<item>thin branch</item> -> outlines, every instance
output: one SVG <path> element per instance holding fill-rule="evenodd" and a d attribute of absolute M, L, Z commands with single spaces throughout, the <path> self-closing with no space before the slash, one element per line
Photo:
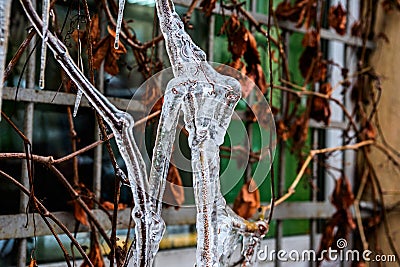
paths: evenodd
<path fill-rule="evenodd" d="M 276 199 L 275 206 L 276 206 L 282 203 L 295 193 L 295 189 L 302 178 L 304 173 L 307 168 L 313 157 L 319 154 L 324 154 L 333 152 L 337 151 L 352 150 L 356 150 L 362 147 L 372 145 L 376 142 L 372 140 L 367 140 L 356 144 L 343 146 L 313 150 L 310 151 L 299 172 L 288 189 L 286 194 L 285 194 L 277 200 Z M 262 207 L 262 214 L 265 214 L 267 210 L 271 209 L 271 205 L 266 206 Z"/>
<path fill-rule="evenodd" d="M 369 169 L 367 168 L 366 167 L 362 176 L 359 188 L 357 194 L 356 198 L 354 201 L 353 205 L 355 209 L 355 215 L 362 243 L 364 251 L 368 249 L 368 243 L 365 234 L 362 221 L 360 207 L 360 201 L 366 185 L 368 178 L 369 173 Z"/>
<path fill-rule="evenodd" d="M 42 216 L 50 218 L 53 222 L 57 224 L 65 234 L 69 237 L 71 241 L 76 247 L 84 259 L 86 259 L 90 264 L 90 266 L 94 267 L 83 249 L 64 224 L 60 221 L 52 213 L 48 211 L 44 205 L 35 197 L 34 196 L 35 201 L 39 207 L 40 208 L 38 211 Z M 1 170 L 0 171 L 0 175 L 7 179 L 15 185 L 25 194 L 29 196 L 31 195 L 31 192 L 25 187 L 15 179 L 6 173 Z"/>
<path fill-rule="evenodd" d="M 107 141 L 113 138 L 115 134 L 109 134 L 103 140 L 99 140 L 83 148 L 78 150 L 75 152 L 67 155 L 54 161 L 54 164 L 58 164 L 65 161 L 72 159 L 77 156 L 90 150 Z M 138 126 L 157 116 L 161 113 L 160 109 L 159 111 L 156 111 L 149 115 L 141 119 L 136 122 L 134 127 Z"/>

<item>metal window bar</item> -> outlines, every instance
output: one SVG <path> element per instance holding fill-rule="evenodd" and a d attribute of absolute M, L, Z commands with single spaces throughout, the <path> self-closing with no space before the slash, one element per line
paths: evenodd
<path fill-rule="evenodd" d="M 275 240 L 276 249 L 281 249 L 283 237 L 281 219 L 310 219 L 311 230 L 309 235 L 310 241 L 309 246 L 315 249 L 317 232 L 315 219 L 329 218 L 335 210 L 327 200 L 327 196 L 323 202 L 318 202 L 314 192 L 310 202 L 290 202 L 284 203 L 275 209 L 274 219 L 278 221 L 278 225 Z M 33 119 L 32 115 L 35 103 L 43 103 L 55 105 L 73 105 L 76 95 L 44 90 L 39 91 L 34 89 L 35 57 L 32 56 L 28 66 L 26 89 L 20 90 L 17 100 L 27 103 L 24 122 L 24 133 L 31 139 Z M 21 205 L 20 214 L 0 216 L 0 239 L 21 238 L 19 254 L 21 259 L 17 266 L 25 266 L 25 260 L 26 243 L 25 238 L 34 236 L 34 230 L 32 224 L 26 228 L 22 227 L 25 223 L 25 216 L 26 197 L 21 197 Z M 343 52 L 342 63 L 350 69 L 355 69 L 355 64 L 349 60 L 353 47 L 362 46 L 362 40 L 348 35 L 340 36 L 329 30 L 321 30 L 321 38 L 341 44 Z M 195 224 L 195 210 L 190 208 L 182 208 L 178 210 L 164 210 L 163 214 L 167 224 Z M 318 129 L 324 129 L 328 132 L 333 129 L 341 131 L 345 129 L 346 122 L 341 112 L 337 119 L 332 122 L 329 127 L 312 121 L 311 125 L 315 139 L 318 139 Z M 95 169 L 94 186 L 97 197 L 101 190 L 101 147 L 97 147 L 95 154 Z M 140 111 L 144 108 L 139 102 L 128 106 L 129 100 L 115 98 L 109 98 L 117 107 L 125 110 L 134 107 L 136 111 Z M 209 59 L 213 59 L 213 42 L 215 19 L 212 15 L 209 25 L 208 47 Z M 67 225 L 68 229 L 73 230 L 75 222 L 73 216 L 67 212 L 56 212 L 55 214 Z M 292 22 L 279 22 L 279 26 L 286 32 L 285 37 L 289 36 L 291 32 L 305 32 L 304 28 L 296 28 Z M 36 221 L 36 236 L 47 235 L 51 232 L 38 217 Z M 266 25 L 268 16 L 256 13 L 257 0 L 253 0 L 251 14 L 260 22 Z M 281 146 L 280 160 L 280 168 L 276 171 L 281 177 L 285 177 L 285 162 L 284 153 L 285 147 Z M 357 19 L 358 15 L 359 1 L 347 1 L 346 7 Z M 127 227 L 130 213 L 127 209 L 119 213 L 120 228 Z M 16 88 L 5 87 L 2 96 L 3 100 L 14 100 Z M 94 213 L 107 230 L 112 226 L 101 211 L 94 209 Z M 340 166 L 348 177 L 352 177 L 354 165 L 345 164 Z M 341 157 L 346 160 L 354 158 L 354 151 L 345 151 Z M 176 5 L 189 6 L 192 0 L 175 0 Z M 100 90 L 104 87 L 101 71 L 98 86 Z M 350 107 L 351 103 L 348 95 L 344 97 L 346 106 Z M 217 4 L 212 14 L 218 14 L 220 10 Z M 284 192 L 284 184 L 280 184 L 279 194 Z M 80 106 L 89 107 L 87 101 L 83 100 Z M 367 42 L 368 48 L 374 48 L 373 42 Z M 21 176 L 26 178 L 26 171 L 23 170 Z M 87 228 L 83 227 L 79 231 L 87 231 Z M 162 53 L 162 49 L 158 49 L 158 53 Z M 98 137 L 97 130 L 94 135 Z M 281 105 L 287 105 L 284 101 Z M 24 184 L 28 184 L 25 178 Z M 58 233 L 62 232 L 57 228 Z M 330 189 L 325 191 L 330 193 Z M 276 266 L 280 266 L 277 261 Z"/>

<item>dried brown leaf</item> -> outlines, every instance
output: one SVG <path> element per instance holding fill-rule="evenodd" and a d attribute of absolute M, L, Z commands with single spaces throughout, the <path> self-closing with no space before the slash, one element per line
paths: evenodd
<path fill-rule="evenodd" d="M 104 70 L 108 73 L 112 75 L 117 75 L 119 72 L 119 67 L 117 62 L 121 55 L 126 54 L 127 50 L 120 40 L 119 44 L 119 48 L 117 49 L 114 48 L 115 36 L 116 36 L 115 31 L 108 27 L 109 36 L 108 35 L 98 42 L 94 48 L 93 55 L 93 65 L 94 69 L 99 69 L 104 59 L 105 61 L 104 66 Z"/>
<path fill-rule="evenodd" d="M 346 32 L 347 13 L 344 9 L 340 2 L 337 6 L 333 6 L 329 8 L 328 22 L 330 27 L 334 28 L 336 32 L 340 35 L 344 35 Z"/>
<path fill-rule="evenodd" d="M 350 32 L 352 36 L 357 37 L 362 37 L 362 25 L 360 21 L 356 21 L 352 24 L 351 29 L 351 31 Z"/>
<path fill-rule="evenodd" d="M 346 177 L 342 177 L 338 179 L 337 178 L 335 187 L 331 197 L 331 201 L 332 203 L 338 210 L 343 209 L 347 209 L 352 205 L 354 201 L 354 197 L 350 183 Z"/>
<path fill-rule="evenodd" d="M 306 47 L 317 47 L 320 41 L 320 34 L 315 30 L 311 30 L 307 31 L 303 38 L 302 43 L 303 46 Z"/>
<path fill-rule="evenodd" d="M 99 19 L 97 14 L 96 14 L 91 18 L 90 27 L 90 34 L 92 45 L 96 45 L 96 44 L 100 38 L 100 34 Z M 87 45 L 88 40 L 87 35 L 87 31 L 85 30 L 74 30 L 74 31 L 71 35 L 73 39 L 77 44 L 80 39 L 82 45 Z"/>
<path fill-rule="evenodd" d="M 89 224 L 87 219 L 87 215 L 85 211 L 76 199 L 75 201 L 74 199 L 73 204 L 73 212 L 75 219 L 81 223 L 82 224 L 88 226 Z"/>
<path fill-rule="evenodd" d="M 102 205 L 104 209 L 109 210 L 114 210 L 114 203 L 113 203 L 109 201 L 105 201 L 100 204 Z M 126 204 L 122 203 L 118 203 L 118 210 L 122 210 L 126 208 L 127 206 Z"/>
<path fill-rule="evenodd" d="M 257 44 L 256 40 L 252 34 L 240 21 L 236 15 L 232 15 L 224 24 L 219 33 L 226 33 L 228 37 L 228 48 L 232 55 L 232 61 L 229 65 L 247 75 L 259 88 L 264 94 L 267 90 L 267 86 L 264 73 L 261 64 L 260 55 L 257 48 Z M 243 97 L 246 97 L 254 87 L 252 84 L 242 79 L 242 89 Z M 244 64 L 241 59 L 242 57 L 246 63 L 246 68 L 244 68 Z"/>
<path fill-rule="evenodd" d="M 277 135 L 284 141 L 286 141 L 290 138 L 290 134 L 289 129 L 285 124 L 283 120 L 278 120 L 276 124 L 277 124 L 276 131 L 277 131 Z"/>
<path fill-rule="evenodd" d="M 233 209 L 238 215 L 246 219 L 248 219 L 252 217 L 257 211 L 257 210 L 260 206 L 260 195 L 259 191 L 256 187 L 255 180 L 251 179 L 243 185 L 239 193 L 234 202 Z"/>
<path fill-rule="evenodd" d="M 36 259 L 31 258 L 29 265 L 29 267 L 38 267 Z"/>
<path fill-rule="evenodd" d="M 93 265 L 93 266 L 98 267 L 103 267 L 105 266 L 102 253 L 101 252 L 100 246 L 98 242 L 97 238 L 91 238 L 91 243 L 90 250 L 88 256 L 88 257 Z M 89 263 L 85 260 L 81 265 L 80 267 L 88 267 L 90 266 Z"/>
<path fill-rule="evenodd" d="M 299 16 L 297 22 L 296 27 L 302 27 L 303 25 L 307 29 L 311 28 L 310 27 L 316 19 L 316 14 L 317 14 L 316 10 L 317 6 L 317 1 L 315 0 L 297 0 L 295 4 L 295 8 L 300 11 L 299 12 Z"/>
<path fill-rule="evenodd" d="M 260 101 L 253 104 L 251 108 L 255 115 L 256 116 L 255 121 L 257 121 L 261 127 L 262 127 L 267 130 L 270 130 L 270 127 L 273 122 L 272 120 L 273 116 L 271 113 L 271 111 L 266 101 Z"/>
<path fill-rule="evenodd" d="M 322 251 L 330 248 L 333 249 L 343 249 L 338 247 L 336 242 L 340 239 L 347 239 L 349 234 L 352 229 L 355 229 L 356 226 L 349 208 L 353 204 L 354 200 L 354 196 L 351 187 L 350 183 L 346 177 L 342 177 L 338 179 L 337 178 L 336 183 L 331 199 L 332 204 L 336 207 L 337 210 L 334 214 L 331 219 L 329 219 L 323 231 L 318 254 L 319 259 Z M 326 261 L 330 258 L 325 257 Z"/>
<path fill-rule="evenodd" d="M 290 135 L 293 139 L 293 144 L 291 150 L 294 151 L 300 151 L 301 149 L 304 145 L 307 139 L 309 126 L 309 116 L 308 112 L 304 112 L 302 115 L 297 118 L 291 126 L 290 129 Z"/>
<path fill-rule="evenodd" d="M 311 105 L 310 117 L 319 122 L 322 121 L 327 125 L 329 124 L 331 113 L 331 111 L 329 103 L 327 99 L 317 96 L 313 96 L 312 100 Z M 332 91 L 332 88 L 330 83 L 326 83 L 322 85 L 321 86 L 320 93 L 328 95 L 330 95 Z"/>
<path fill-rule="evenodd" d="M 284 1 L 279 4 L 278 5 L 275 11 L 275 13 L 276 17 L 280 20 L 284 20 L 297 21 L 299 18 L 299 9 L 294 6 L 291 5 L 290 1 Z"/>
<path fill-rule="evenodd" d="M 202 7 L 203 12 L 207 13 L 206 14 L 206 16 L 210 16 L 216 5 L 217 1 L 218 0 L 204 0 L 200 3 L 200 7 Z"/>

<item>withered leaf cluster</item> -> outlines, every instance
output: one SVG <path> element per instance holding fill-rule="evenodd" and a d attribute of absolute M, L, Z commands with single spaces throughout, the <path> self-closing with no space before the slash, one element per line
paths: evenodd
<path fill-rule="evenodd" d="M 261 66 L 260 55 L 257 49 L 257 43 L 253 35 L 239 19 L 234 13 L 223 25 L 220 31 L 220 34 L 225 33 L 228 38 L 228 48 L 232 55 L 232 62 L 228 65 L 238 70 L 243 74 L 249 77 L 260 89 L 265 94 L 267 90 L 267 86 L 263 70 Z M 243 79 L 239 79 L 242 84 L 242 91 L 244 99 L 248 95 L 253 88 L 252 84 L 250 84 Z"/>
<path fill-rule="evenodd" d="M 341 35 L 345 35 L 346 31 L 346 26 L 347 16 L 346 18 L 347 13 L 344 9 L 340 2 L 338 5 L 330 7 L 328 19 L 330 27 L 334 28 L 337 33 Z"/>
<path fill-rule="evenodd" d="M 257 211 L 260 206 L 260 194 L 255 182 L 253 179 L 248 180 L 242 187 L 239 193 L 234 202 L 233 209 L 238 215 L 246 219 L 251 218 Z"/>
<path fill-rule="evenodd" d="M 75 199 L 70 202 L 70 203 L 73 207 L 73 212 L 75 219 L 85 226 L 89 226 L 87 215 L 85 211 L 82 207 L 80 203 Z M 78 183 L 80 184 L 75 189 L 76 191 L 81 197 L 89 208 L 91 209 L 95 206 L 92 200 L 94 198 L 94 194 L 82 183 Z"/>
<path fill-rule="evenodd" d="M 202 8 L 203 12 L 205 12 L 207 16 L 210 16 L 216 5 L 217 1 L 218 0 L 202 0 L 201 4 L 200 2 L 200 7 Z"/>
<path fill-rule="evenodd" d="M 104 70 L 108 73 L 112 75 L 116 75 L 120 72 L 117 60 L 119 60 L 120 56 L 127 53 L 125 46 L 119 41 L 119 48 L 115 50 L 114 46 L 115 38 L 116 34 L 114 30 L 108 27 L 108 34 L 100 40 L 100 34 L 99 19 L 97 15 L 94 15 L 89 26 L 90 28 L 90 40 L 92 44 L 93 50 L 93 69 L 99 69 L 104 60 Z M 78 43 L 79 39 L 82 44 L 87 44 L 89 40 L 88 36 L 87 31 L 81 30 L 75 30 L 72 35 L 73 38 L 76 43 Z"/>
<path fill-rule="evenodd" d="M 296 27 L 300 27 L 304 26 L 307 29 L 312 25 L 315 20 L 317 4 L 317 0 L 298 0 L 292 5 L 291 1 L 285 0 L 278 5 L 276 9 L 275 14 L 278 19 L 284 20 L 288 20 L 296 22 Z"/>
<path fill-rule="evenodd" d="M 319 256 L 323 250 L 329 250 L 327 248 L 338 249 L 337 245 L 337 241 L 342 238 L 347 239 L 349 234 L 351 230 L 355 229 L 356 226 L 350 211 L 350 207 L 354 202 L 354 196 L 352 190 L 351 185 L 349 181 L 346 177 L 342 177 L 336 180 L 336 184 L 331 198 L 331 203 L 335 206 L 336 210 L 331 219 L 327 223 L 322 235 L 319 251 Z"/>
<path fill-rule="evenodd" d="M 313 96 L 312 99 L 311 104 L 311 108 L 310 117 L 319 122 L 321 121 L 325 123 L 325 125 L 328 125 L 330 121 L 331 112 L 328 100 L 324 98 L 317 96 Z M 325 83 L 323 84 L 322 84 L 320 89 L 320 93 L 327 95 L 330 95 L 332 92 L 332 88 L 330 83 Z"/>
<path fill-rule="evenodd" d="M 88 256 L 88 257 L 90 260 L 92 265 L 96 267 L 104 267 L 105 265 L 99 242 L 98 241 L 97 237 L 94 237 L 92 236 L 90 244 L 90 250 Z M 80 267 L 87 267 L 92 266 L 85 260 L 81 265 Z M 97 234 L 95 233 L 91 233 L 91 235 Z"/>

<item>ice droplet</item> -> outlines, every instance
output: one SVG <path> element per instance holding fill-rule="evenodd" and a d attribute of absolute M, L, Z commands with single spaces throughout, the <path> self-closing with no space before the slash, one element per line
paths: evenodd
<path fill-rule="evenodd" d="M 121 28 L 123 17 L 124 10 L 125 4 L 125 0 L 119 0 L 118 13 L 117 23 L 116 28 L 116 33 L 114 45 L 114 48 L 117 49 L 119 48 L 119 38 L 121 30 Z"/>
<path fill-rule="evenodd" d="M 42 90 L 45 86 L 45 73 L 47 54 L 47 38 L 48 40 L 47 34 L 49 23 L 50 4 L 50 0 L 43 0 L 42 3 L 42 19 L 43 23 L 42 34 L 42 45 L 40 63 L 39 86 Z"/>

